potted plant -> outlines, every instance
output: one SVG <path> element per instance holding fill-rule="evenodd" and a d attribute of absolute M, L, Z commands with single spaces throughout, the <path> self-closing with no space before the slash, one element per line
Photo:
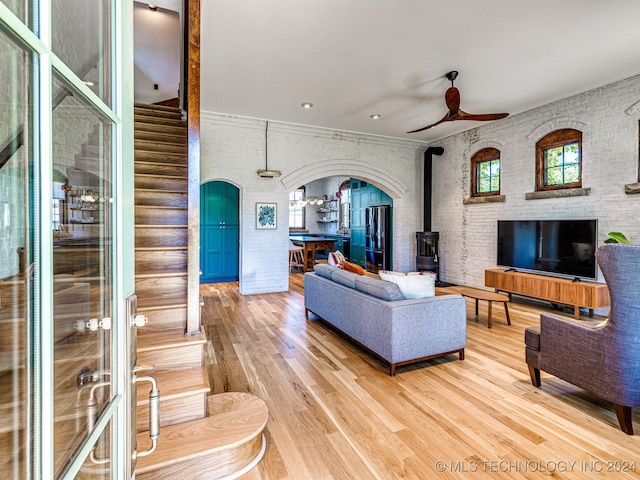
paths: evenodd
<path fill-rule="evenodd" d="M 630 243 L 626 236 L 620 232 L 610 232 L 607 234 L 608 238 L 603 242 L 606 243 L 611 243 L 628 244 Z"/>

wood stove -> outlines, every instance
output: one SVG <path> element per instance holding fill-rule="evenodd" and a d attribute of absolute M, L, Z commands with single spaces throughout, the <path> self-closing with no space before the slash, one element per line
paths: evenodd
<path fill-rule="evenodd" d="M 439 270 L 438 247 L 439 232 L 416 232 L 417 247 L 416 260 L 416 269 L 419 271 L 431 271 L 436 273 L 436 284 L 439 283 Z"/>

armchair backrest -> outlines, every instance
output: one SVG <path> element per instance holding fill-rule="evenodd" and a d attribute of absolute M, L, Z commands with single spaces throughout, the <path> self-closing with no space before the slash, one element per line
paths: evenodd
<path fill-rule="evenodd" d="M 605 387 L 618 399 L 617 403 L 630 406 L 640 404 L 640 245 L 607 244 L 597 248 L 596 257 L 608 287 L 611 299 L 611 308 L 607 327 L 608 331 L 605 348 Z"/>

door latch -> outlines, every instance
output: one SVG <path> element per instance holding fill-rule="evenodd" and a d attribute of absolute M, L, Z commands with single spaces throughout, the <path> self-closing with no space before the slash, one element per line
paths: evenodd
<path fill-rule="evenodd" d="M 148 320 L 149 319 L 145 316 L 141 314 L 135 314 L 131 319 L 131 327 L 139 327 L 137 328 L 143 327 L 147 324 Z"/>

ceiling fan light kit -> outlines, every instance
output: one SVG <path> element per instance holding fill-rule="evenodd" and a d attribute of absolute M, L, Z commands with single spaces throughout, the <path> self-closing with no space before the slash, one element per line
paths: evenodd
<path fill-rule="evenodd" d="M 460 109 L 460 95 L 459 91 L 454 85 L 454 81 L 458 75 L 458 71 L 450 71 L 445 76 L 451 83 L 451 87 L 449 87 L 445 93 L 445 101 L 448 111 L 442 119 L 434 123 L 406 133 L 417 133 L 436 126 L 444 122 L 460 120 L 483 121 L 491 121 L 501 119 L 507 117 L 509 113 L 470 114 Z"/>

